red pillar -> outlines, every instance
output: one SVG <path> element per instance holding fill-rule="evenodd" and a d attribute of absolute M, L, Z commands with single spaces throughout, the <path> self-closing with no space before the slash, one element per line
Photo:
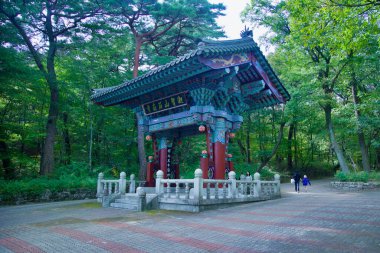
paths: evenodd
<path fill-rule="evenodd" d="M 226 148 L 224 143 L 217 141 L 214 145 L 214 151 L 215 171 L 215 179 L 225 179 L 225 156 Z"/>
<path fill-rule="evenodd" d="M 209 158 L 207 157 L 203 157 L 203 155 L 200 159 L 200 164 L 202 171 L 202 175 L 203 179 L 208 179 L 208 172 L 209 162 Z"/>
<path fill-rule="evenodd" d="M 234 171 L 233 162 L 234 161 L 228 161 L 230 171 Z"/>
<path fill-rule="evenodd" d="M 153 161 L 149 161 L 147 164 L 147 178 L 146 176 L 147 186 L 149 187 L 153 187 L 155 186 L 154 177 L 154 163 Z"/>
<path fill-rule="evenodd" d="M 167 153 L 167 148 L 163 148 L 159 150 L 160 158 L 160 170 L 162 170 L 164 175 L 163 175 L 166 180 L 167 176 L 167 157 L 168 151 Z"/>

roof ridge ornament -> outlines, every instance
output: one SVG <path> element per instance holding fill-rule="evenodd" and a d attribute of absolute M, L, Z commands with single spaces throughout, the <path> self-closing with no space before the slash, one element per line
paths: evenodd
<path fill-rule="evenodd" d="M 253 38 L 253 31 L 247 28 L 247 25 L 246 27 L 245 25 L 244 30 L 243 29 L 240 33 L 241 38 L 245 38 L 248 37 Z"/>

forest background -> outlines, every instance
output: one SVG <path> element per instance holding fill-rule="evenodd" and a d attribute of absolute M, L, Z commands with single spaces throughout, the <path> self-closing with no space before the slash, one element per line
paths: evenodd
<path fill-rule="evenodd" d="M 7 1 L 1 0 L 0 6 L 0 174 L 2 189 L 15 180 L 37 185 L 48 180 L 57 180 L 71 187 L 92 186 L 100 170 L 111 178 L 123 171 L 142 175 L 140 166 L 152 152 L 149 141 L 141 146 L 135 116 L 131 110 L 120 107 L 103 108 L 90 102 L 91 89 L 114 86 L 165 63 L 195 48 L 201 39 L 223 39 L 224 33 L 215 20 L 225 9 L 222 4 L 212 4 L 205 0 L 106 0 L 102 1 L 90 0 Z M 380 0 L 252 0 L 240 17 L 254 27 L 265 27 L 269 31 L 259 42 L 260 46 L 274 48 L 267 58 L 292 98 L 287 104 L 244 113 L 244 123 L 228 147 L 238 173 L 272 170 L 287 176 L 297 170 L 314 177 L 332 176 L 339 169 L 342 173 L 379 171 L 380 167 Z M 194 170 L 199 167 L 200 155 L 206 144 L 203 136 L 184 138 L 176 151 L 182 176 L 192 177 Z"/>

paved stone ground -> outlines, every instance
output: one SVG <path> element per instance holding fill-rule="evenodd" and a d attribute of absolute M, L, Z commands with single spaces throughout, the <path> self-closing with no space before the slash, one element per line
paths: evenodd
<path fill-rule="evenodd" d="M 0 252 L 156 252 L 303 252 L 380 252 L 380 191 L 359 192 L 351 193 L 339 192 L 329 188 L 329 180 L 314 181 L 308 192 L 295 193 L 291 184 L 282 184 L 282 198 L 271 201 L 253 203 L 199 213 L 185 213 L 165 211 L 153 211 L 138 213 L 117 209 L 103 209 L 93 200 L 63 202 L 6 207 L 0 207 Z"/>

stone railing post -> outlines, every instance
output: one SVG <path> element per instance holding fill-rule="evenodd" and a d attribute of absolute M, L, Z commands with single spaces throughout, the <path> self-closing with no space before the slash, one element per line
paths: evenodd
<path fill-rule="evenodd" d="M 202 170 L 200 169 L 196 169 L 194 173 L 195 178 L 194 179 L 194 201 L 200 203 L 203 198 L 203 194 L 202 196 L 203 190 L 203 185 Z"/>
<path fill-rule="evenodd" d="M 140 212 L 145 210 L 146 208 L 146 193 L 144 189 L 145 188 L 139 187 L 136 190 L 136 192 L 138 196 L 137 211 L 141 211 Z"/>
<path fill-rule="evenodd" d="M 97 189 L 97 195 L 96 195 L 99 201 L 99 197 L 100 199 L 103 195 L 103 185 L 102 180 L 104 180 L 104 175 L 102 172 L 98 174 Z"/>
<path fill-rule="evenodd" d="M 260 197 L 261 193 L 261 186 L 260 175 L 257 171 L 254 175 L 255 188 L 254 189 L 254 196 L 256 197 Z"/>
<path fill-rule="evenodd" d="M 234 171 L 230 171 L 228 174 L 229 179 L 231 183 L 229 186 L 228 191 L 228 196 L 231 198 L 235 198 L 236 196 L 236 173 Z"/>
<path fill-rule="evenodd" d="M 276 183 L 276 187 L 275 191 L 276 195 L 281 195 L 280 180 L 280 176 L 279 174 L 275 174 L 274 176 L 274 180 Z"/>
<path fill-rule="evenodd" d="M 242 183 L 240 184 L 240 188 L 239 190 L 241 194 L 246 195 L 246 189 L 245 191 L 246 187 L 245 188 L 246 184 Z M 246 176 L 243 174 L 241 174 L 240 179 L 240 181 L 246 181 Z"/>
<path fill-rule="evenodd" d="M 119 193 L 121 194 L 125 194 L 126 192 L 126 174 L 125 172 L 121 172 L 120 174 L 119 185 Z"/>
<path fill-rule="evenodd" d="M 156 174 L 156 194 L 161 195 L 159 194 L 163 193 L 163 185 L 161 183 L 162 178 L 163 180 L 163 175 L 164 175 L 162 170 L 158 170 Z"/>
<path fill-rule="evenodd" d="M 133 173 L 132 175 L 131 173 L 130 178 L 129 193 L 135 193 L 136 185 L 135 179 L 135 175 Z"/>

